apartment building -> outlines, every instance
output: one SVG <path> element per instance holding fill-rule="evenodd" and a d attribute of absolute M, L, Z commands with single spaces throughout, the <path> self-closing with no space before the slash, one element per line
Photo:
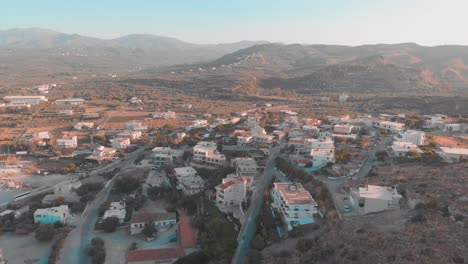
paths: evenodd
<path fill-rule="evenodd" d="M 194 168 L 190 167 L 182 167 L 174 169 L 174 173 L 177 181 L 177 189 L 181 190 L 185 195 L 192 195 L 203 191 L 205 187 L 205 183 L 203 179 L 199 176 Z"/>
<path fill-rule="evenodd" d="M 154 167 L 156 169 L 158 169 L 166 165 L 171 165 L 175 159 L 181 158 L 183 156 L 183 152 L 179 150 L 172 149 L 168 147 L 155 147 L 152 151 L 152 155 Z"/>
<path fill-rule="evenodd" d="M 222 167 L 226 162 L 226 156 L 220 153 L 217 149 L 217 144 L 213 142 L 200 141 L 193 149 L 193 161 L 197 163 L 215 167 Z"/>
<path fill-rule="evenodd" d="M 247 178 L 224 178 L 222 183 L 216 186 L 216 203 L 221 207 L 225 207 L 230 206 L 239 205 L 246 200 L 247 193 L 248 187 L 249 189 L 251 183 L 251 179 Z"/>
<path fill-rule="evenodd" d="M 317 214 L 317 204 L 308 191 L 299 183 L 294 183 L 290 182 L 284 183 L 275 182 L 272 194 L 272 200 L 273 198 L 272 206 L 282 217 L 287 226 L 288 230 L 290 230 L 295 226 L 306 224 L 314 222 L 314 214 Z"/>
<path fill-rule="evenodd" d="M 243 136 L 237 136 L 237 145 L 240 146 L 246 146 L 252 142 L 253 141 L 253 137 L 249 135 L 245 135 Z"/>
<path fill-rule="evenodd" d="M 236 175 L 239 177 L 247 178 L 252 179 L 260 173 L 260 168 L 257 163 L 253 158 L 236 158 L 232 160 L 232 164 L 236 171 Z"/>

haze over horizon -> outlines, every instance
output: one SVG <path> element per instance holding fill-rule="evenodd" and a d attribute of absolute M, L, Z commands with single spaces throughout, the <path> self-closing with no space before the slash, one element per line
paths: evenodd
<path fill-rule="evenodd" d="M 54 0 L 37 2 L 25 0 L 3 3 L 0 12 L 1 30 L 16 28 L 43 28 L 65 33 L 108 39 L 116 38 L 129 34 L 148 34 L 171 37 L 193 43 L 225 43 L 245 40 L 278 42 L 285 43 L 356 45 L 385 43 L 389 44 L 413 42 L 421 45 L 430 46 L 451 44 L 456 45 L 468 45 L 468 37 L 455 30 L 449 30 L 458 25 L 468 24 L 468 18 L 463 12 L 468 8 L 468 3 L 458 0 L 439 1 L 435 0 L 424 1 L 420 0 L 408 1 L 398 0 L 389 2 L 364 0 L 353 2 L 338 0 L 326 1 L 276 1 L 272 3 L 266 0 L 249 1 L 242 0 L 231 3 L 225 2 L 181 0 L 168 2 L 124 1 L 69 1 L 65 2 Z M 41 14 L 41 19 L 37 19 L 37 14 Z"/>

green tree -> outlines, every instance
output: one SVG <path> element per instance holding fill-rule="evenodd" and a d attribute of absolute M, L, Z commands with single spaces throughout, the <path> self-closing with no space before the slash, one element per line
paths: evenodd
<path fill-rule="evenodd" d="M 51 241 L 54 237 L 56 232 L 52 225 L 48 224 L 41 224 L 38 228 L 35 233 L 35 237 L 38 241 L 42 242 Z"/>
<path fill-rule="evenodd" d="M 106 232 L 110 233 L 115 231 L 119 225 L 119 220 L 117 217 L 113 216 L 112 217 L 108 217 L 103 220 L 102 221 L 100 226 L 102 227 L 100 228 Z"/>
<path fill-rule="evenodd" d="M 151 238 L 156 236 L 157 232 L 157 230 L 153 221 L 147 221 L 145 224 L 144 229 L 143 227 L 142 232 L 146 237 Z"/>
<path fill-rule="evenodd" d="M 88 254 L 91 258 L 92 264 L 102 264 L 105 262 L 106 254 L 104 244 L 104 240 L 100 238 L 93 238 L 91 242 L 91 248 L 89 249 Z"/>

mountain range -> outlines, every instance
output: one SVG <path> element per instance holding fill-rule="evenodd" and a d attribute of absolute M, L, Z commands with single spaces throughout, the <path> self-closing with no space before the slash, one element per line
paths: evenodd
<path fill-rule="evenodd" d="M 95 74 L 115 72 L 140 72 L 144 69 L 158 67 L 156 71 L 142 71 L 147 75 L 153 75 L 161 72 L 161 66 L 166 67 L 167 71 L 206 69 L 205 75 L 201 74 L 198 78 L 208 78 L 213 71 L 217 74 L 236 78 L 238 76 L 254 76 L 264 88 L 274 88 L 291 89 L 302 92 L 380 92 L 384 91 L 393 92 L 468 92 L 468 47 L 452 45 L 429 47 L 412 43 L 351 46 L 290 44 L 268 43 L 264 41 L 245 41 L 223 44 L 194 44 L 173 38 L 144 34 L 133 34 L 113 39 L 102 39 L 35 28 L 0 30 L 0 78 L 29 75 L 36 76 L 69 76 L 83 74 Z"/>
<path fill-rule="evenodd" d="M 36 28 L 27 28 L 23 29 L 12 29 L 0 31 L 0 74 L 23 72 L 57 74 L 72 74 L 94 72 L 106 72 L 134 70 L 150 66 L 161 66 L 190 63 L 213 60 L 223 55 L 257 44 L 266 43 L 262 41 L 241 41 L 236 43 L 214 44 L 195 44 L 182 41 L 174 38 L 145 34 L 133 34 L 113 39 L 102 39 L 72 34 L 59 33 L 51 30 Z"/>
<path fill-rule="evenodd" d="M 200 64 L 201 67 L 235 67 L 238 72 L 246 71 L 262 77 L 261 86 L 268 88 L 278 87 L 306 92 L 326 91 L 335 92 L 377 92 L 387 91 L 392 92 L 403 91 L 422 92 L 420 91 L 439 92 L 449 91 L 456 92 L 468 92 L 468 46 L 437 46 L 433 47 L 421 46 L 414 43 L 367 45 L 353 47 L 349 46 L 325 45 L 304 45 L 294 44 L 288 45 L 269 43 L 246 48 L 224 56 L 208 63 Z"/>

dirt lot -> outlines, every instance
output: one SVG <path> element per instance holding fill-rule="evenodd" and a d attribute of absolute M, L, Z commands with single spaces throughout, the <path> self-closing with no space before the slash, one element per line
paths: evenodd
<path fill-rule="evenodd" d="M 15 264 L 19 264 L 26 263 L 26 260 L 36 260 L 36 262 L 29 262 L 32 263 L 47 263 L 47 259 L 49 255 L 52 244 L 52 242 L 37 242 L 34 237 L 34 233 L 24 236 L 18 236 L 11 234 L 4 234 L 0 236 L 0 246 L 3 250 L 4 257 L 8 260 L 8 263 Z"/>
<path fill-rule="evenodd" d="M 460 136 L 448 136 L 434 135 L 430 135 L 430 139 L 431 137 L 437 144 L 441 146 L 454 147 L 468 148 L 468 137 Z"/>

